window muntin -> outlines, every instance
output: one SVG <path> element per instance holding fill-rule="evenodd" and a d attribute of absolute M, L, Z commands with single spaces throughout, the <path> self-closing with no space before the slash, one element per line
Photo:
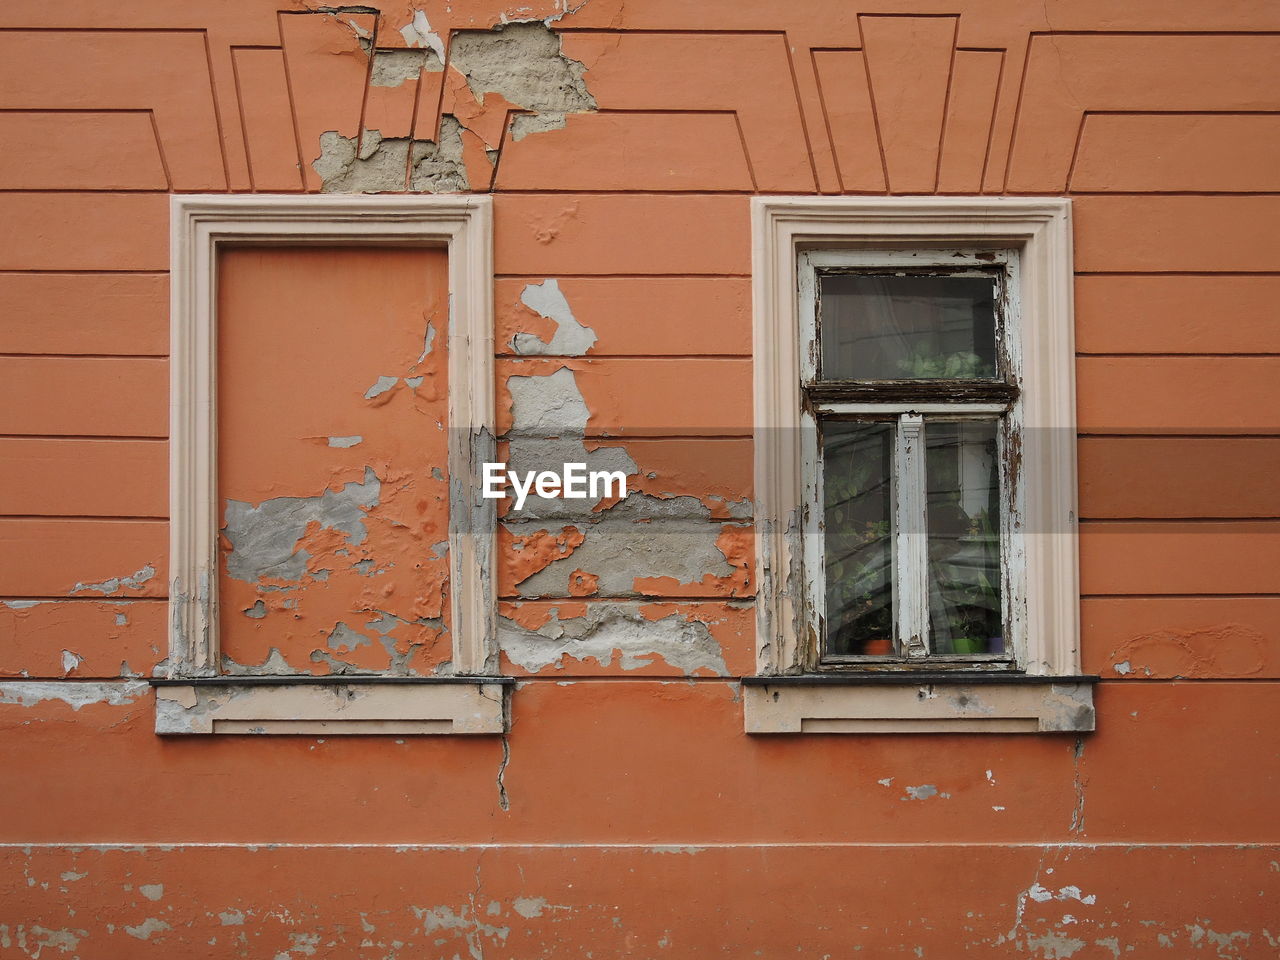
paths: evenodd
<path fill-rule="evenodd" d="M 939 668 L 1018 669 L 1021 583 L 1015 572 L 1019 477 L 1007 464 L 1018 445 L 1017 255 L 1013 250 L 827 250 L 801 252 L 799 266 L 801 321 L 812 347 L 802 352 L 801 376 L 812 468 L 806 483 L 813 536 L 805 550 L 822 580 L 810 586 L 809 604 L 818 625 L 808 660 L 817 668 L 888 666 Z"/>

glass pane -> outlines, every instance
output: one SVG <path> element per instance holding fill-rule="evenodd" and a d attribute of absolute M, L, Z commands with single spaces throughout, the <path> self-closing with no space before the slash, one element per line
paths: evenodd
<path fill-rule="evenodd" d="M 946 379 L 996 378 L 995 277 L 947 277 L 829 274 L 819 276 L 822 380 L 901 379 L 941 378 Z"/>
<path fill-rule="evenodd" d="M 1004 654 L 1000 541 L 1000 489 L 996 421 L 927 422 L 925 432 L 929 545 L 929 610 L 931 633 L 930 651 L 937 654 Z"/>
<path fill-rule="evenodd" d="M 891 478 L 894 430 L 893 423 L 824 421 L 822 431 L 825 533 L 826 653 L 834 655 L 890 655 L 894 653 L 892 520 L 893 514 Z"/>

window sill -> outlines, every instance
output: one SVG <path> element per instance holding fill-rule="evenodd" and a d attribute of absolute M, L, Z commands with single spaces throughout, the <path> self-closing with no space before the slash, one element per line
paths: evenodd
<path fill-rule="evenodd" d="M 1037 677 L 1011 674 L 935 674 L 869 673 L 861 674 L 744 677 L 743 682 L 745 729 L 750 734 L 821 733 L 1078 733 L 1094 731 L 1093 684 L 1098 678 L 1090 676 Z"/>
<path fill-rule="evenodd" d="M 491 735 L 506 733 L 505 687 L 514 683 L 511 678 L 479 677 L 409 678 L 335 676 L 317 677 L 222 677 L 150 681 L 156 689 L 156 733 L 161 735 L 252 734 L 350 735 L 359 734 L 408 735 Z"/>

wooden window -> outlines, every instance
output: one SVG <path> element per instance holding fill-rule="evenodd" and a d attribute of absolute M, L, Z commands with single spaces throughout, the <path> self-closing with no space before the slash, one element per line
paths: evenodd
<path fill-rule="evenodd" d="M 799 253 L 800 336 L 813 348 L 802 351 L 802 427 L 806 444 L 806 536 L 822 581 L 809 585 L 819 640 L 814 664 L 826 668 L 885 662 L 911 668 L 1010 668 L 1020 663 L 1023 583 L 1014 546 L 1021 532 L 1017 472 L 1009 461 L 1020 448 L 1017 252 L 937 248 L 902 251 L 813 250 Z"/>
<path fill-rule="evenodd" d="M 756 732 L 954 729 L 1016 731 L 1093 729 L 1090 678 L 1079 677 L 1069 201 L 937 198 L 760 198 L 754 201 L 756 490 L 761 572 L 758 606 L 758 677 L 748 679 L 747 728 Z"/>

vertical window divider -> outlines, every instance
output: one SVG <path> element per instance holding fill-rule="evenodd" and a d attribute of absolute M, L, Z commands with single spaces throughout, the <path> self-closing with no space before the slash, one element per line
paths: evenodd
<path fill-rule="evenodd" d="M 907 412 L 899 415 L 895 437 L 895 481 L 893 490 L 895 531 L 895 577 L 897 582 L 896 627 L 897 641 L 901 646 L 900 653 L 910 659 L 926 657 L 929 653 L 928 588 L 928 552 L 924 427 L 923 417 L 917 413 Z"/>

